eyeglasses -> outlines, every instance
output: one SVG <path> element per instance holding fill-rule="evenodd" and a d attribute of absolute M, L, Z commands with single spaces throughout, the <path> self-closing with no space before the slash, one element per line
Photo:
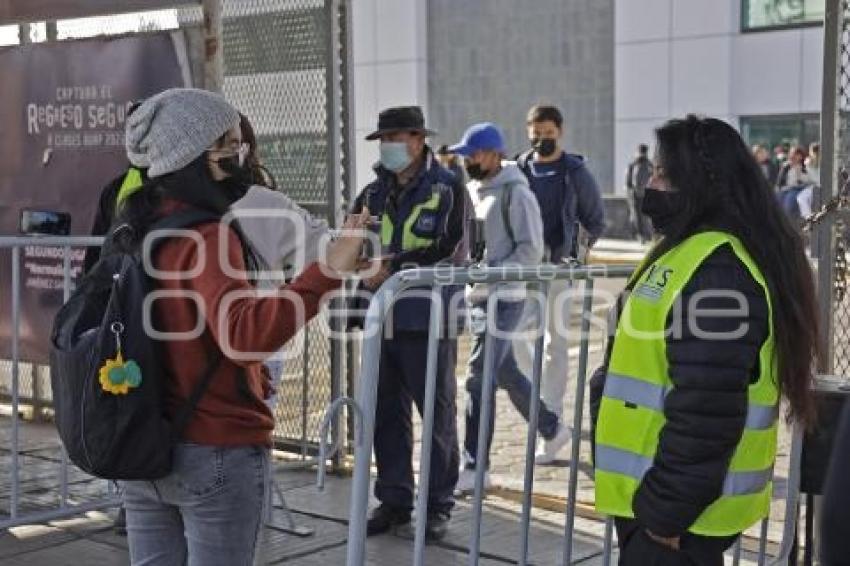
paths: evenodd
<path fill-rule="evenodd" d="M 246 156 L 250 155 L 250 146 L 247 142 L 234 141 L 230 143 L 219 147 L 212 148 L 208 150 L 209 153 L 220 154 L 234 154 Z"/>

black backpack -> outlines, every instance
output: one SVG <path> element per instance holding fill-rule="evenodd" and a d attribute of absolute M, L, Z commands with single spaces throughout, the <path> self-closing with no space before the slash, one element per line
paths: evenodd
<path fill-rule="evenodd" d="M 155 282 L 145 271 L 140 250 L 118 245 L 120 227 L 107 236 L 103 255 L 81 282 L 55 317 L 51 338 L 50 368 L 56 427 L 70 460 L 84 471 L 102 478 L 114 480 L 158 479 L 171 473 L 173 449 L 223 357 L 218 348 L 190 397 L 170 422 L 166 414 L 165 393 L 169 375 L 163 366 L 159 343 L 145 332 L 143 305 L 147 294 L 155 289 Z M 155 223 L 150 230 L 187 228 L 220 218 L 209 211 L 187 210 L 170 215 Z M 156 238 L 152 246 L 163 243 L 168 238 Z"/>

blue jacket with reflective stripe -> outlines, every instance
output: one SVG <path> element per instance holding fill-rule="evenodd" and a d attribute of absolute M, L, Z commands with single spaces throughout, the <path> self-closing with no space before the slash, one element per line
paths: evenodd
<path fill-rule="evenodd" d="M 430 266 L 441 263 L 460 263 L 466 259 L 463 247 L 466 227 L 465 187 L 452 173 L 440 165 L 427 147 L 425 161 L 422 168 L 406 186 L 399 186 L 396 175 L 379 164 L 374 167 L 377 178 L 365 187 L 356 199 L 352 208 L 353 213 L 359 212 L 364 205 L 368 206 L 371 215 L 381 217 L 386 211 L 397 227 L 389 250 L 393 257 L 391 263 L 393 273 L 406 267 Z M 427 201 L 436 190 L 441 193 L 440 211 L 437 218 L 427 228 L 432 231 L 425 235 L 434 239 L 430 246 L 412 250 L 402 251 L 400 245 L 401 239 L 400 228 L 415 205 Z M 398 300 L 393 310 L 392 317 L 395 329 L 399 331 L 428 332 L 431 300 L 420 297 Z M 446 286 L 443 291 L 444 313 L 456 294 L 462 291 L 461 286 Z M 361 304 L 356 307 L 362 309 L 367 305 Z"/>

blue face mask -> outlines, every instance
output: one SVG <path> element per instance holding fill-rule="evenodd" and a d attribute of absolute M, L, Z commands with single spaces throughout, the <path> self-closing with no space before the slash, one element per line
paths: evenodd
<path fill-rule="evenodd" d="M 400 172 L 410 165 L 412 158 L 408 152 L 406 142 L 380 142 L 380 163 L 387 169 L 394 172 Z"/>

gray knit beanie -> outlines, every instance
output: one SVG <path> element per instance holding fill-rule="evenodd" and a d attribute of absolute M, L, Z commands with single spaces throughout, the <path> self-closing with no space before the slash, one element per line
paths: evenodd
<path fill-rule="evenodd" d="M 220 95 L 205 90 L 186 88 L 178 88 L 164 91 L 146 100 L 126 120 L 126 147 L 128 160 L 135 166 L 148 169 L 148 177 L 158 177 L 182 169 L 200 156 L 231 127 L 238 126 L 240 119 L 238 112 Z"/>

